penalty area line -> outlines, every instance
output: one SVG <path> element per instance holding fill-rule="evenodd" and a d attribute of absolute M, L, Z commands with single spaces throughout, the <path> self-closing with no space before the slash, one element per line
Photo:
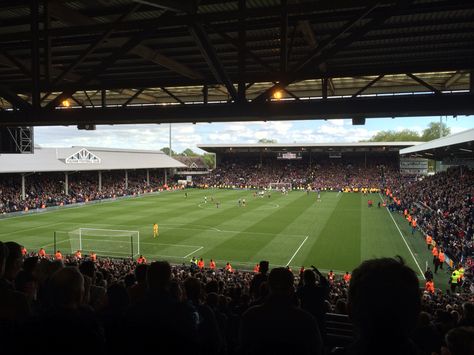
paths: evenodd
<path fill-rule="evenodd" d="M 285 266 L 291 265 L 289 264 L 292 262 L 294 258 L 302 247 L 308 238 L 310 236 L 306 236 L 304 240 L 301 243 L 295 252 Z"/>
<path fill-rule="evenodd" d="M 418 262 L 406 240 L 398 225 L 387 207 L 386 208 L 387 212 L 391 218 L 394 224 L 403 240 L 405 244 L 420 272 L 420 274 L 425 280 L 424 274 Z M 379 192 L 379 196 L 382 201 L 384 200 Z"/>
<path fill-rule="evenodd" d="M 198 248 L 185 256 L 182 258 L 184 259 L 192 255 L 205 247 L 202 246 Z"/>

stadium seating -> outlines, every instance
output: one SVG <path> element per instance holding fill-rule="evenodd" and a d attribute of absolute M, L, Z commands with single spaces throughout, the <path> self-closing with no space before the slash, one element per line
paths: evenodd
<path fill-rule="evenodd" d="M 96 173 L 83 173 L 72 174 L 69 178 L 69 194 L 66 195 L 64 189 L 64 176 L 61 174 L 37 174 L 26 177 L 26 196 L 25 200 L 21 200 L 21 192 L 20 179 L 18 175 L 0 175 L 0 214 L 71 204 L 137 194 L 155 191 L 163 186 L 163 181 L 155 177 L 150 177 L 150 185 L 147 185 L 145 174 L 140 174 L 136 172 L 130 172 L 128 179 L 128 187 L 126 188 L 123 174 L 118 172 L 108 172 L 103 174 L 102 183 L 102 188 L 99 192 L 98 178 Z"/>
<path fill-rule="evenodd" d="M 72 256 L 66 256 L 61 262 L 48 258 L 38 259 L 34 252 L 22 259 L 20 246 L 15 243 L 0 243 L 0 266 L 5 262 L 5 268 L 0 270 L 0 323 L 3 333 L 12 335 L 3 341 L 3 350 L 11 348 L 20 353 L 38 353 L 38 344 L 56 344 L 62 353 L 84 353 L 67 345 L 83 338 L 81 344 L 87 347 L 89 353 L 147 352 L 145 347 L 153 347 L 164 353 L 182 353 L 186 351 L 215 354 L 253 353 L 252 349 L 240 352 L 239 323 L 248 308 L 254 306 L 263 307 L 272 297 L 272 291 L 261 285 L 264 298 L 252 298 L 249 287 L 256 273 L 239 271 L 228 272 L 219 264 L 217 270 L 198 270 L 185 265 L 168 267 L 164 262 L 140 266 L 135 274 L 138 263 L 129 259 L 98 258 L 96 262 L 90 261 L 86 255 L 81 261 Z M 430 335 L 431 344 L 442 344 L 444 335 L 458 325 L 474 325 L 474 308 L 469 294 L 451 295 L 443 294 L 439 290 L 434 294 L 423 294 L 421 308 L 424 319 L 415 330 L 413 341 L 422 349 L 425 323 L 439 330 Z M 331 285 L 326 302 L 327 309 L 322 336 L 323 353 L 328 353 L 332 348 L 349 346 L 357 337 L 344 305 L 349 296 L 348 285 L 339 275 Z M 203 328 L 184 316 L 189 313 L 206 322 Z M 304 349 L 305 340 L 296 338 L 291 345 L 294 349 Z M 297 293 L 290 294 L 292 307 L 298 307 Z M 294 281 L 295 290 L 302 286 L 302 280 L 295 274 Z M 82 298 L 75 293 L 80 292 L 82 282 L 84 291 Z M 71 325 L 66 328 L 57 327 L 65 322 Z M 158 323 L 155 317 L 147 317 L 150 313 L 161 319 Z M 24 340 L 21 334 L 33 334 Z"/>
<path fill-rule="evenodd" d="M 418 226 L 427 234 L 431 235 L 438 245 L 438 247 L 442 247 L 455 263 L 465 260 L 474 255 L 473 229 L 474 225 L 474 171 L 461 167 L 456 167 L 418 181 L 405 181 L 398 179 L 393 180 L 390 185 L 393 195 L 400 199 L 401 203 L 398 209 L 403 211 L 405 209 L 409 210 L 412 215 L 417 218 Z"/>
<path fill-rule="evenodd" d="M 48 258 L 38 259 L 35 253 L 22 257 L 19 244 L 0 242 L 0 332 L 7 334 L 2 349 L 13 348 L 12 353 L 34 353 L 39 343 L 56 344 L 62 353 L 76 353 L 66 345 L 83 339 L 89 353 L 135 352 L 139 343 L 144 347 L 137 352 L 146 353 L 146 346 L 154 346 L 162 353 L 192 352 L 211 354 L 251 353 L 258 350 L 240 339 L 240 324 L 247 310 L 254 306 L 264 307 L 272 297 L 283 303 L 280 296 L 266 286 L 266 276 L 257 293 L 250 290 L 255 273 L 242 271 L 228 272 L 219 264 L 217 270 L 199 270 L 185 265 L 168 268 L 165 263 L 138 266 L 134 260 L 101 258 L 94 262 L 88 259 L 78 260 L 73 256 L 66 256 L 62 262 Z M 401 212 L 407 208 L 418 220 L 418 226 L 436 240 L 456 262 L 467 259 L 473 255 L 474 191 L 474 172 L 458 168 L 420 180 L 402 177 L 392 165 L 374 165 L 366 167 L 358 163 L 344 165 L 322 161 L 312 166 L 296 163 L 280 163 L 260 166 L 238 162 L 225 162 L 211 174 L 197 182 L 202 186 L 266 187 L 270 182 L 291 183 L 294 189 L 304 187 L 343 189 L 347 187 L 388 187 L 402 204 L 393 206 Z M 27 200 L 21 201 L 19 194 L 20 186 L 16 176 L 3 176 L 0 181 L 0 213 L 6 213 L 45 206 L 54 206 L 146 192 L 161 187 L 161 181 L 155 179 L 147 187 L 143 176 L 131 174 L 127 190 L 121 174 L 110 173 L 103 181 L 103 191 L 99 191 L 93 174 L 79 174 L 70 178 L 70 194 L 66 196 L 62 190 L 63 184 L 59 175 L 36 175 L 28 178 Z M 460 294 L 450 294 L 437 290 L 433 294 L 424 292 L 421 298 L 421 314 L 411 339 L 422 353 L 439 352 L 445 335 L 464 331 L 458 326 L 474 326 L 474 305 L 466 283 Z M 296 337 L 296 343 L 279 343 L 284 350 L 287 345 L 298 350 L 322 345 L 327 354 L 332 348 L 350 346 L 360 334 L 348 318 L 349 287 L 340 274 L 330 285 L 326 299 L 324 320 L 319 320 L 322 339 L 306 343 Z M 301 318 L 299 292 L 292 292 L 285 304 Z M 305 282 L 295 274 L 293 288 L 298 291 Z M 75 325 L 59 329 L 57 323 Z M 26 340 L 19 334 L 34 334 Z M 154 319 L 147 319 L 147 314 L 154 314 Z M 467 269 L 466 279 L 472 277 Z M 153 328 L 161 329 L 156 335 Z"/>

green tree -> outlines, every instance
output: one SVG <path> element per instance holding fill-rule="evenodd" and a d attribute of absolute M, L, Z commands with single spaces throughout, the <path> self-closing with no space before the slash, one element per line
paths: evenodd
<path fill-rule="evenodd" d="M 209 153 L 204 153 L 202 156 L 205 162 L 209 169 L 213 169 L 215 166 L 215 154 Z"/>
<path fill-rule="evenodd" d="M 367 141 L 371 142 L 385 142 L 408 141 L 421 141 L 422 139 L 419 133 L 413 130 L 406 129 L 399 131 L 391 130 L 379 131 Z"/>
<path fill-rule="evenodd" d="M 440 129 L 442 133 L 442 137 L 449 135 L 451 132 L 450 128 L 444 123 L 440 122 L 431 122 L 426 129 L 424 129 L 421 136 L 423 141 L 429 141 L 440 138 Z"/>
<path fill-rule="evenodd" d="M 185 149 L 181 154 L 182 155 L 192 157 L 198 156 L 200 155 L 194 152 L 194 151 L 189 148 Z"/>
<path fill-rule="evenodd" d="M 170 151 L 169 147 L 162 147 L 164 148 L 159 149 L 167 155 L 169 155 L 169 151 Z M 177 153 L 173 150 L 171 150 L 171 152 L 173 156 L 177 155 Z"/>
<path fill-rule="evenodd" d="M 259 139 L 258 142 L 259 143 L 269 144 L 273 144 L 277 143 L 277 140 L 276 139 L 272 139 L 262 138 L 263 139 Z"/>

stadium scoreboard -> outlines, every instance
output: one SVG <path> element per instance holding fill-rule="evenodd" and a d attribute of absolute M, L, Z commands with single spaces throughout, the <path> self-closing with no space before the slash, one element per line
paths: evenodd
<path fill-rule="evenodd" d="M 302 159 L 302 153 L 300 152 L 277 152 L 277 159 L 280 160 L 297 160 Z"/>
<path fill-rule="evenodd" d="M 400 161 L 400 171 L 402 174 L 415 175 L 427 175 L 428 173 L 428 159 L 418 158 L 401 158 Z"/>

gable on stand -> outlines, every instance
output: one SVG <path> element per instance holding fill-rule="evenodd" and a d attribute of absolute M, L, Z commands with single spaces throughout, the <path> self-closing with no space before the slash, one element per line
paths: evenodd
<path fill-rule="evenodd" d="M 77 163 L 82 164 L 86 163 L 87 164 L 100 164 L 102 159 L 85 148 L 82 148 L 82 149 L 68 157 L 65 161 L 68 164 L 75 164 Z"/>

